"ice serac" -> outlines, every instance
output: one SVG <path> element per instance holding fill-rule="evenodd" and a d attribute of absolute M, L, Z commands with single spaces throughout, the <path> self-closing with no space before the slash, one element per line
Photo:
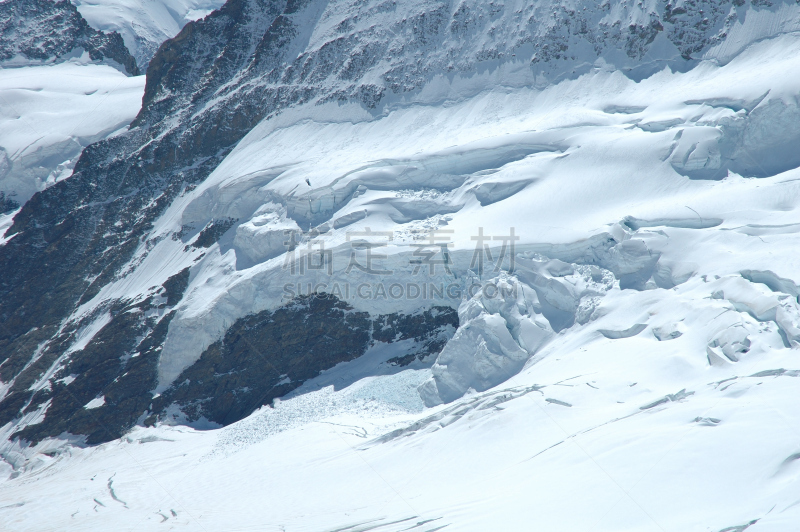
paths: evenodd
<path fill-rule="evenodd" d="M 460 398 L 467 390 L 484 391 L 506 380 L 518 373 L 528 359 L 538 351 L 553 335 L 553 330 L 542 315 L 539 301 L 535 291 L 512 277 L 504 276 L 493 280 L 479 293 L 459 306 L 459 329 L 441 352 L 432 368 L 433 377 L 420 386 L 420 393 L 426 405 L 431 406 Z"/>
<path fill-rule="evenodd" d="M 530 259 L 521 254 L 516 260 L 512 274 L 504 274 L 487 282 L 474 278 L 466 283 L 467 293 L 476 292 L 472 297 L 462 302 L 459 308 L 459 327 L 454 337 L 445 346 L 432 368 L 432 377 L 418 388 L 425 404 L 430 406 L 451 402 L 470 390 L 483 391 L 512 378 L 540 351 L 555 334 L 576 324 L 585 325 L 603 314 L 597 310 L 601 299 L 610 289 L 621 284 L 611 271 L 594 264 L 599 257 L 585 254 L 574 259 L 584 264 L 570 263 L 534 254 Z"/>
<path fill-rule="evenodd" d="M 163 420 L 178 408 L 235 395 L 259 397 L 247 379 L 217 378 L 211 368 L 230 351 L 226 335 L 260 333 L 272 342 L 266 318 L 310 292 L 304 287 L 325 283 L 352 312 L 408 320 L 439 307 L 459 308 L 460 297 L 383 299 L 374 284 L 411 283 L 420 267 L 419 245 L 431 232 L 453 236 L 452 262 L 429 281 L 466 290 L 477 223 L 484 223 L 496 260 L 498 239 L 513 226 L 523 235 L 513 283 L 524 286 L 524 300 L 495 308 L 487 298 L 465 305 L 465 322 L 436 370 L 448 401 L 470 388 L 484 389 L 521 368 L 536 350 L 540 324 L 543 337 L 597 328 L 623 332 L 650 320 L 637 314 L 611 323 L 614 296 L 674 290 L 702 275 L 730 275 L 702 253 L 723 237 L 744 240 L 752 263 L 736 265 L 736 271 L 773 271 L 781 279 L 795 278 L 790 270 L 770 264 L 745 226 L 766 224 L 758 215 L 731 214 L 718 206 L 752 192 L 754 213 L 790 213 L 790 194 L 775 196 L 734 172 L 779 184 L 796 162 L 784 148 L 774 162 L 767 157 L 778 138 L 763 125 L 789 109 L 796 86 L 791 78 L 773 87 L 768 74 L 792 68 L 798 41 L 787 24 L 751 34 L 750 45 L 723 61 L 703 61 L 739 24 L 797 16 L 798 4 L 713 1 L 671 3 L 510 1 L 503 4 L 469 1 L 352 2 L 232 0 L 162 44 L 149 63 L 142 107 L 130 127 L 83 150 L 71 176 L 34 195 L 4 227 L 0 249 L 0 379 L 3 383 L 0 423 L 31 442 L 65 433 L 87 436 L 90 444 L 111 439 L 154 415 Z M 352 248 L 347 232 L 365 232 L 392 230 L 383 266 L 397 273 L 380 277 L 346 269 Z M 293 275 L 281 232 L 302 230 L 295 253 L 323 243 L 338 267 Z M 234 354 L 236 371 L 248 371 L 259 349 L 241 349 Z M 372 283 L 369 297 L 347 299 L 344 282 Z M 217 405 L 195 414 L 225 421 L 248 414 L 246 404 L 228 419 Z M 177 399 L 158 413 L 151 404 L 154 392 Z M 456 346 L 483 341 L 480 358 Z M 635 342 L 648 335 L 609 338 L 590 330 L 608 342 Z M 676 323 L 661 323 L 665 339 L 682 330 Z M 718 346 L 743 347 L 744 341 L 719 337 Z M 716 189 L 704 179 L 723 175 L 725 185 Z M 88 411 L 83 406 L 101 396 L 104 403 Z M 786 214 L 767 225 L 792 225 Z M 299 381 L 323 367 L 305 368 Z M 781 325 L 789 344 L 795 333 Z M 716 339 L 703 338 L 702 353 Z M 749 152 L 763 171 L 744 159 Z"/>

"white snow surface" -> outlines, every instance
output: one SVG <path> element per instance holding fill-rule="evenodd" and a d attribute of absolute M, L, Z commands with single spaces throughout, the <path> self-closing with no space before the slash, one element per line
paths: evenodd
<path fill-rule="evenodd" d="M 617 318 L 628 323 L 653 313 L 648 330 L 635 337 L 611 341 L 589 328 L 555 339 L 541 360 L 496 389 L 468 396 L 447 407 L 424 410 L 387 408 L 386 397 L 396 392 L 391 381 L 404 377 L 407 397 L 413 397 L 416 369 L 372 382 L 371 392 L 357 397 L 355 391 L 371 384 L 362 382 L 338 392 L 328 388 L 283 401 L 227 428 L 201 433 L 185 427 L 138 428 L 122 440 L 97 447 L 49 449 L 46 444 L 3 485 L 6 530 L 56 529 L 63 530 L 276 530 L 330 531 L 342 529 L 400 531 L 424 522 L 418 529 L 488 530 L 717 531 L 754 522 L 753 531 L 792 531 L 800 518 L 798 446 L 798 370 L 781 372 L 778 368 L 797 368 L 797 351 L 783 348 L 774 327 L 733 311 L 727 312 L 758 335 L 759 343 L 740 363 L 709 367 L 704 352 L 705 337 L 715 329 L 714 313 L 725 313 L 725 302 L 710 300 L 707 311 L 693 309 L 712 287 L 698 279 L 667 295 L 652 291 L 618 295 L 614 304 L 626 307 Z M 652 326 L 690 321 L 692 331 L 674 340 L 659 342 L 651 332 Z"/>
<path fill-rule="evenodd" d="M 749 28 L 728 62 L 711 57 L 687 73 L 660 72 L 638 83 L 604 66 L 548 88 L 535 89 L 524 65 L 504 67 L 468 78 L 436 79 L 413 100 L 399 101 L 379 117 L 338 104 L 292 109 L 254 129 L 205 182 L 181 195 L 155 225 L 150 242 L 131 262 L 130 272 L 81 307 L 73 319 L 88 315 L 107 299 L 143 294 L 186 266 L 192 267 L 189 287 L 169 330 L 159 366 L 160 390 L 166 387 L 239 317 L 282 304 L 286 283 L 371 284 L 402 282 L 483 283 L 519 288 L 514 295 L 416 299 L 348 297 L 353 307 L 375 313 L 407 311 L 435 303 L 458 307 L 461 327 L 432 366 L 386 369 L 393 347 L 379 346 L 361 359 L 329 370 L 280 401 L 231 426 L 205 431 L 167 424 L 134 430 L 121 440 L 88 449 L 51 439 L 31 448 L 4 444 L 2 523 L 9 530 L 218 530 L 333 531 L 468 530 L 789 532 L 800 524 L 800 261 L 800 187 L 799 134 L 800 34 Z M 333 274 L 318 270 L 292 275 L 274 238 L 291 224 L 328 230 L 317 238 L 334 252 Z M 518 234 L 516 271 L 477 274 L 471 262 L 478 227 L 488 235 Z M 432 228 L 451 230 L 451 274 L 413 275 L 413 243 Z M 348 231 L 391 231 L 380 266 L 396 273 L 379 277 L 347 268 L 349 254 Z M 213 218 L 238 220 L 231 230 L 209 249 L 184 249 Z"/>
<path fill-rule="evenodd" d="M 0 69 L 0 190 L 20 204 L 24 204 L 33 194 L 71 175 L 72 169 L 84 147 L 126 128 L 138 112 L 144 90 L 145 76 L 129 77 L 111 66 L 88 63 L 88 57 L 52 65 L 34 65 Z"/>
<path fill-rule="evenodd" d="M 599 70 L 543 90 L 503 85 L 508 78 L 515 84 L 524 71 L 487 73 L 479 80 L 438 80 L 420 99 L 395 108 L 376 120 L 337 104 L 289 111 L 253 130 L 202 185 L 179 198 L 157 224 L 153 234 L 165 236 L 149 254 L 143 245 L 134 273 L 103 289 L 85 309 L 112 297 L 133 296 L 194 262 L 201 252 L 184 253 L 185 242 L 169 237 L 184 226 L 202 229 L 212 218 L 244 221 L 196 264 L 185 300 L 171 326 L 160 364 L 160 380 L 166 386 L 235 320 L 288 300 L 284 284 L 334 284 L 387 283 L 410 278 L 412 246 L 432 228 L 449 229 L 454 276 L 447 276 L 440 266 L 432 282 L 464 282 L 472 260 L 478 227 L 488 235 L 503 236 L 516 227 L 517 248 L 572 262 L 588 254 L 604 239 L 634 240 L 624 246 L 658 258 L 666 286 L 692 275 L 730 274 L 743 269 L 768 270 L 785 279 L 796 275 L 789 263 L 775 262 L 769 243 L 742 233 L 742 227 L 757 225 L 781 226 L 798 223 L 793 211 L 797 192 L 796 175 L 790 171 L 755 180 L 732 172 L 722 181 L 686 179 L 687 168 L 721 168 L 721 135 L 739 136 L 733 154 L 761 174 L 771 174 L 765 165 L 781 168 L 796 166 L 800 133 L 795 126 L 800 110 L 794 96 L 800 92 L 800 77 L 784 75 L 799 67 L 800 38 L 794 34 L 758 42 L 724 67 L 708 61 L 686 73 L 661 72 L 637 84 L 618 72 Z M 287 215 L 305 230 L 314 224 L 330 229 L 323 237 L 326 249 L 335 249 L 333 276 L 317 269 L 300 277 L 291 275 L 280 252 L 253 263 L 255 244 L 236 249 L 244 239 L 270 238 L 269 225 L 258 225 L 266 210 L 274 213 L 275 230 L 284 233 Z M 392 230 L 394 239 L 380 250 L 389 257 L 380 264 L 395 275 L 375 277 L 354 269 L 347 273 L 350 253 L 347 232 Z M 411 311 L 422 304 L 418 299 L 352 298 L 354 307 L 373 312 Z M 633 267 L 612 254 L 603 259 L 606 269 Z M 737 249 L 733 262 L 719 262 L 720 249 Z M 633 233 L 618 224 L 628 217 L 639 220 Z M 429 303 L 458 305 L 460 301 L 446 298 Z"/>
<path fill-rule="evenodd" d="M 4 214 L 0 215 L 0 245 L 2 245 L 10 239 L 11 237 L 4 236 L 13 223 L 13 217 L 20 211 L 18 209 L 11 212 Z"/>
<path fill-rule="evenodd" d="M 126 46 L 137 61 L 137 65 L 144 71 L 155 52 L 162 43 L 178 34 L 186 23 L 203 18 L 211 12 L 224 4 L 224 0 L 73 0 L 78 10 L 93 28 L 108 32 L 116 31 L 122 36 Z"/>

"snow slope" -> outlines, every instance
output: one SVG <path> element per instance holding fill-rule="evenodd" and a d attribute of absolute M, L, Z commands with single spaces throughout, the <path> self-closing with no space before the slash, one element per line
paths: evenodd
<path fill-rule="evenodd" d="M 10 324 L 0 344 L 10 360 L 0 370 L 8 392 L 0 401 L 0 422 L 18 426 L 17 436 L 37 441 L 69 430 L 98 442 L 117 437 L 136 424 L 167 416 L 165 408 L 192 409 L 175 394 L 218 406 L 222 421 L 227 394 L 237 398 L 242 416 L 256 407 L 242 397 L 262 386 L 238 380 L 259 373 L 260 346 L 240 358 L 224 356 L 220 363 L 241 362 L 221 394 L 203 378 L 217 379 L 212 359 L 230 347 L 224 337 L 248 327 L 298 295 L 298 283 L 334 281 L 331 295 L 352 300 L 342 282 L 362 283 L 376 278 L 346 271 L 352 229 L 397 227 L 396 237 L 386 249 L 393 274 L 372 288 L 376 294 L 352 302 L 358 315 L 417 327 L 425 310 L 437 305 L 452 327 L 461 299 L 442 294 L 444 284 L 466 289 L 475 234 L 483 226 L 495 244 L 519 220 L 518 248 L 530 262 L 521 284 L 534 291 L 490 320 L 477 305 L 463 319 L 488 326 L 480 364 L 462 366 L 457 376 L 437 365 L 425 401 L 450 400 L 477 381 L 481 389 L 497 382 L 499 373 L 479 368 L 501 350 L 501 367 L 514 371 L 553 334 L 586 320 L 613 277 L 622 289 L 666 288 L 690 278 L 696 269 L 631 233 L 663 222 L 682 228 L 711 228 L 724 218 L 654 204 L 706 190 L 697 180 L 720 180 L 731 172 L 748 177 L 770 177 L 797 166 L 794 100 L 770 92 L 770 83 L 745 72 L 743 87 L 703 86 L 717 68 L 731 86 L 754 59 L 734 65 L 737 51 L 766 37 L 794 32 L 800 9 L 796 2 L 732 2 L 727 0 L 612 2 L 509 1 L 501 5 L 466 0 L 261 2 L 230 2 L 201 21 L 194 21 L 159 49 L 149 68 L 143 106 L 131 128 L 84 151 L 72 178 L 46 190 L 15 215 L 11 239 L 0 249 L 1 311 Z M 420 269 L 420 238 L 430 228 L 453 230 L 452 269 L 429 279 L 439 287 L 421 298 L 377 297 L 396 280 L 405 281 Z M 297 279 L 283 269 L 285 230 L 303 229 L 301 248 L 324 243 L 338 265 L 330 275 L 312 271 Z M 266 388 L 293 387 L 335 362 L 310 357 L 301 377 L 275 369 Z M 788 60 L 752 71 L 767 76 L 794 64 Z M 364 354 L 369 343 L 343 350 L 342 361 Z M 121 353 L 122 367 L 99 365 L 112 353 Z M 22 417 L 44 412 L 44 422 L 25 427 Z M 80 406 L 102 396 L 106 401 L 88 415 Z M 349 328 L 324 320 L 322 328 L 338 334 Z M 737 38 L 734 48 L 723 49 L 729 32 Z M 152 389 L 165 392 L 151 405 Z M 668 218 L 649 218 L 661 209 Z M 583 205 L 577 217 L 571 202 Z"/>
<path fill-rule="evenodd" d="M 0 189 L 21 205 L 36 192 L 70 175 L 77 158 L 85 146 L 126 128 L 139 110 L 145 81 L 144 76 L 129 77 L 111 66 L 92 64 L 87 58 L 51 65 L 37 65 L 0 69 L 0 184 Z"/>
<path fill-rule="evenodd" d="M 687 179 L 699 172 L 761 175 L 800 165 L 795 148 L 800 141 L 794 125 L 800 113 L 793 95 L 800 91 L 798 80 L 781 74 L 797 68 L 798 37 L 790 35 L 759 43 L 724 67 L 707 62 L 685 74 L 663 71 L 637 84 L 618 72 L 597 71 L 538 92 L 509 74 L 516 87 L 496 78 L 442 81 L 428 101 L 410 102 L 380 118 L 353 121 L 351 110 L 334 106 L 288 112 L 252 131 L 202 185 L 178 199 L 156 225 L 154 234 L 164 236 L 152 251 L 142 245 L 134 274 L 104 288 L 86 308 L 158 284 L 171 273 L 193 263 L 202 251 L 184 254 L 184 242 L 167 237 L 183 228 L 195 228 L 188 241 L 213 219 L 235 219 L 242 222 L 231 237 L 205 253 L 192 275 L 185 300 L 171 325 L 160 363 L 160 374 L 167 385 L 237 318 L 275 306 L 287 297 L 284 284 L 377 282 L 390 280 L 347 269 L 350 250 L 347 232 L 393 230 L 386 267 L 402 280 L 414 270 L 409 261 L 417 239 L 433 227 L 449 229 L 456 279 L 463 283 L 472 260 L 479 225 L 490 235 L 507 235 L 516 226 L 519 249 L 570 262 L 593 263 L 619 275 L 647 270 L 649 257 L 658 260 L 665 288 L 690 275 L 733 273 L 740 269 L 769 270 L 786 279 L 797 275 L 787 263 L 775 264 L 761 241 L 741 236 L 748 251 L 736 265 L 716 266 L 717 249 L 674 244 L 669 232 L 704 228 L 727 239 L 735 227 L 797 223 L 792 212 L 795 185 L 791 178 L 776 188 L 734 174 L 722 181 Z M 299 278 L 286 269 L 282 245 L 256 263 L 241 248 L 254 249 L 253 239 L 270 239 L 270 225 L 260 225 L 260 236 L 252 236 L 251 226 L 266 212 L 295 221 L 302 227 L 317 226 L 330 231 L 318 238 L 336 252 L 332 278 L 312 270 Z M 595 256 L 592 248 L 609 236 L 635 253 L 638 244 L 648 259 L 625 272 L 625 255 Z M 353 297 L 354 307 L 374 312 L 420 306 L 419 300 Z M 650 231 L 649 226 L 673 227 L 664 234 Z M 284 224 L 276 220 L 274 232 L 283 237 Z M 619 226 L 628 216 L 643 222 Z"/>
<path fill-rule="evenodd" d="M 227 428 L 199 433 L 185 427 L 138 428 L 121 440 L 93 448 L 48 449 L 47 445 L 4 485 L 3 519 L 7 530 L 56 529 L 63 530 L 284 530 L 289 531 L 378 530 L 482 530 L 719 531 L 723 530 L 792 531 L 798 521 L 798 370 L 796 351 L 783 348 L 774 328 L 741 315 L 736 318 L 749 327 L 772 329 L 740 363 L 708 367 L 702 343 L 718 327 L 714 316 L 725 312 L 728 303 L 709 299 L 705 310 L 695 308 L 716 285 L 696 279 L 674 291 L 659 290 L 613 295 L 615 311 L 596 325 L 610 327 L 652 315 L 647 331 L 629 339 L 607 339 L 592 327 L 557 338 L 538 363 L 490 392 L 471 395 L 451 405 L 418 412 L 412 405 L 399 410 L 397 396 L 413 397 L 418 370 L 408 370 L 394 376 L 363 380 L 336 393 L 329 388 L 283 401 Z M 654 324 L 685 324 L 690 331 L 678 339 L 658 342 Z"/>
<path fill-rule="evenodd" d="M 148 63 L 161 43 L 175 36 L 187 22 L 205 17 L 210 12 L 220 7 L 224 2 L 220 0 L 75 0 L 74 2 L 81 14 L 93 28 L 105 31 L 115 31 L 121 34 L 126 45 L 142 69 L 146 70 Z"/>
<path fill-rule="evenodd" d="M 538 89 L 526 62 L 466 76 L 437 77 L 418 93 L 395 101 L 377 116 L 350 104 L 301 105 L 261 124 L 248 134 L 204 182 L 183 192 L 158 220 L 130 263 L 129 274 L 105 286 L 72 317 L 88 319 L 110 299 L 135 297 L 191 266 L 188 288 L 170 327 L 157 368 L 161 393 L 238 319 L 289 300 L 285 286 L 370 284 L 369 296 L 347 298 L 352 307 L 374 313 L 413 309 L 434 302 L 459 308 L 460 328 L 435 361 L 403 370 L 385 365 L 386 352 L 335 367 L 286 398 L 229 427 L 202 432 L 164 422 L 153 428 L 137 428 L 121 440 L 86 449 L 50 439 L 28 448 L 6 442 L 3 520 L 12 531 L 50 527 L 66 530 L 431 530 L 792 531 L 800 520 L 800 436 L 798 432 L 800 311 L 796 249 L 800 246 L 798 133 L 800 36 L 791 30 L 781 35 L 753 30 L 735 57 L 711 57 L 685 73 L 663 70 L 637 82 L 600 62 L 578 78 Z M 319 270 L 292 274 L 276 237 L 295 225 L 333 252 L 331 275 Z M 477 271 L 472 259 L 478 227 L 495 236 L 517 232 L 514 272 Z M 451 230 L 451 271 L 430 276 L 413 273 L 414 244 L 432 228 Z M 352 231 L 392 231 L 381 263 L 392 275 L 347 271 Z M 417 300 L 377 296 L 376 285 L 419 281 L 457 284 L 460 295 Z M 220 239 L 207 247 L 190 247 L 218 220 L 233 220 Z M 474 283 L 510 289 L 461 297 Z M 100 324 L 74 340 L 85 346 Z M 47 405 L 23 421 L 35 425 Z"/>

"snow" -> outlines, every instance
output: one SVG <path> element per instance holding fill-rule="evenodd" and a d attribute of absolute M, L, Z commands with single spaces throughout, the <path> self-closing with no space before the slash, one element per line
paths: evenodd
<path fill-rule="evenodd" d="M 483 290 L 459 307 L 459 329 L 439 355 L 432 369 L 433 376 L 418 389 L 427 406 L 454 401 L 470 390 L 483 391 L 505 381 L 520 370 L 528 359 L 553 336 L 553 330 L 549 322 L 535 310 L 540 304 L 536 292 L 513 278 L 503 275 L 490 284 L 497 289 Z"/>
<path fill-rule="evenodd" d="M 126 46 L 137 61 L 137 65 L 144 71 L 155 52 L 162 43 L 178 34 L 186 23 L 203 18 L 225 2 L 221 0 L 74 0 L 77 9 L 93 28 L 107 32 L 116 31 L 122 36 Z"/>
<path fill-rule="evenodd" d="M 79 351 L 85 348 L 96 334 L 106 325 L 111 321 L 111 316 L 109 312 L 105 312 L 90 323 L 76 333 L 74 340 L 70 347 L 66 350 L 65 355 Z"/>
<path fill-rule="evenodd" d="M 139 111 L 144 88 L 145 76 L 127 77 L 118 70 L 106 65 L 87 64 L 80 59 L 53 65 L 42 65 L 0 69 L 0 189 L 21 205 L 35 193 L 69 176 L 84 146 L 125 129 Z M 12 163 L 4 170 L 3 160 Z"/>
<path fill-rule="evenodd" d="M 133 297 L 191 265 L 190 284 L 170 328 L 158 368 L 161 392 L 238 318 L 285 302 L 285 285 L 420 282 L 458 285 L 459 295 L 426 299 L 349 297 L 353 307 L 374 313 L 406 311 L 437 303 L 459 308 L 460 328 L 437 359 L 405 369 L 385 363 L 409 346 L 380 344 L 360 359 L 329 369 L 288 396 L 228 427 L 203 431 L 167 423 L 133 430 L 121 440 L 88 449 L 49 439 L 33 449 L 4 443 L 3 522 L 8 530 L 57 529 L 360 531 L 427 530 L 792 531 L 800 520 L 800 408 L 798 350 L 800 343 L 800 230 L 800 162 L 796 158 L 798 105 L 800 57 L 800 35 L 768 28 L 686 72 L 664 70 L 638 82 L 602 66 L 544 89 L 520 82 L 519 71 L 477 73 L 474 79 L 435 79 L 420 95 L 396 102 L 378 117 L 348 105 L 307 106 L 287 111 L 253 130 L 202 185 L 181 194 L 152 228 L 153 249 L 137 251 L 128 275 L 105 287 L 72 318 L 85 318 L 110 298 Z M 275 238 L 293 226 L 318 229 L 336 267 L 291 274 Z M 391 231 L 380 266 L 395 271 L 391 276 L 346 271 L 353 231 Z M 473 261 L 478 227 L 491 236 L 517 234 L 514 272 L 477 271 Z M 448 230 L 451 272 L 413 274 L 414 239 L 434 228 Z M 212 219 L 236 219 L 232 230 L 207 250 L 184 249 Z M 467 290 L 491 281 L 501 295 Z M 91 322 L 75 342 L 90 338 L 100 321 Z"/>
<path fill-rule="evenodd" d="M 105 403 L 105 398 L 106 397 L 103 396 L 90 400 L 84 407 L 85 409 L 89 410 L 97 408 L 104 405 Z"/>
<path fill-rule="evenodd" d="M 800 39 L 794 34 L 758 42 L 724 67 L 707 62 L 686 73 L 661 72 L 637 84 L 619 73 L 600 70 L 543 90 L 505 87 L 489 76 L 485 91 L 470 89 L 456 100 L 407 103 L 376 119 L 353 119 L 347 108 L 319 108 L 319 119 L 309 119 L 309 109 L 291 110 L 253 130 L 203 184 L 174 203 L 154 233 L 168 235 L 186 225 L 201 228 L 213 218 L 240 219 L 233 242 L 204 257 L 193 275 L 183 308 L 173 320 L 161 360 L 161 383 L 169 383 L 237 318 L 278 305 L 285 297 L 285 283 L 341 285 L 389 281 L 355 271 L 345 273 L 349 255 L 347 232 L 392 230 L 395 238 L 384 248 L 389 257 L 381 264 L 403 280 L 410 276 L 409 258 L 415 238 L 434 227 L 450 230 L 456 281 L 461 283 L 472 260 L 478 226 L 492 236 L 508 235 L 510 227 L 518 228 L 517 250 L 531 250 L 572 263 L 616 230 L 620 242 L 628 237 L 614 224 L 626 220 L 640 228 L 637 236 L 604 258 L 606 268 L 630 275 L 657 255 L 664 287 L 694 275 L 728 274 L 742 269 L 769 270 L 789 279 L 794 271 L 786 262 L 775 265 L 768 243 L 739 233 L 741 226 L 796 224 L 792 210 L 798 191 L 795 173 L 764 172 L 757 163 L 752 173 L 771 176 L 756 181 L 730 171 L 763 154 L 763 162 L 779 169 L 800 166 L 794 149 L 768 150 L 774 143 L 759 132 L 795 138 L 795 126 L 771 127 L 760 111 L 779 101 L 787 118 L 800 111 L 790 96 L 800 91 L 798 78 L 782 74 L 796 69 Z M 261 219 L 261 207 L 276 203 L 303 229 L 320 224 L 332 229 L 322 238 L 338 266 L 329 276 L 314 272 L 292 277 L 282 256 L 261 255 L 264 262 L 253 264 L 257 248 L 244 254 L 237 246 Z M 165 268 L 161 253 L 169 253 L 186 265 L 181 243 L 166 237 L 140 267 L 141 275 Z M 351 298 L 354 307 L 373 312 L 412 311 L 420 302 L 374 298 Z M 728 175 L 723 181 L 686 179 L 688 163 Z M 713 145 L 703 136 L 709 130 L 740 139 L 739 146 Z M 96 301 L 130 292 L 132 280 L 128 278 L 98 294 Z M 728 150 L 729 163 L 701 155 L 706 150 Z M 737 249 L 733 262 L 719 263 L 718 256 Z M 275 231 L 283 230 L 283 210 L 276 212 Z M 438 303 L 457 307 L 461 301 L 446 297 Z M 733 110 L 728 102 L 740 102 L 751 111 Z M 655 122 L 672 124 L 657 129 L 641 126 Z M 440 270 L 434 281 L 454 281 Z M 431 191 L 426 200 L 410 194 Z M 257 227 L 268 235 L 268 224 Z M 147 277 L 150 287 L 159 279 Z"/>
<path fill-rule="evenodd" d="M 45 522 L 66 530 L 95 529 L 155 530 L 162 525 L 191 530 L 331 530 L 360 524 L 358 529 L 399 530 L 432 519 L 422 531 L 446 525 L 457 530 L 518 530 L 534 525 L 547 530 L 718 530 L 759 520 L 754 530 L 791 530 L 798 518 L 797 492 L 799 475 L 796 462 L 798 410 L 797 377 L 767 370 L 795 366 L 796 352 L 779 348 L 751 356 L 738 366 L 710 367 L 690 345 L 659 341 L 650 335 L 612 341 L 589 333 L 561 339 L 541 361 L 495 390 L 469 396 L 454 405 L 412 414 L 402 412 L 370 414 L 347 388 L 324 397 L 304 394 L 222 430 L 199 432 L 181 426 L 137 429 L 122 440 L 91 449 L 73 448 L 54 457 L 38 455 L 39 464 L 4 484 L 8 530 L 25 530 Z M 687 318 L 678 304 L 659 307 L 661 320 Z M 112 478 L 116 496 L 126 504 L 116 502 L 106 484 Z M 637 296 L 659 301 L 653 292 Z"/>
<path fill-rule="evenodd" d="M 13 217 L 20 211 L 18 209 L 5 214 L 0 214 L 0 245 L 2 245 L 6 242 L 12 238 L 12 236 L 5 237 L 6 233 L 13 223 Z"/>
<path fill-rule="evenodd" d="M 797 32 L 800 28 L 800 10 L 788 3 L 778 3 L 767 9 L 749 10 L 741 17 L 737 18 L 728 32 L 727 38 L 706 52 L 703 58 L 726 62 L 730 60 L 752 43 L 759 40 L 771 37 L 779 33 Z"/>

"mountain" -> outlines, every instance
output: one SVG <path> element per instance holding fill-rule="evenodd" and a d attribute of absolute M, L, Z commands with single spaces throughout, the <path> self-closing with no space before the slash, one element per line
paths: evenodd
<path fill-rule="evenodd" d="M 694 530 L 789 530 L 796 519 L 796 356 L 800 333 L 800 278 L 792 252 L 797 243 L 798 124 L 800 6 L 795 2 L 656 1 L 286 1 L 232 0 L 163 43 L 149 62 L 141 108 L 128 127 L 83 149 L 70 177 L 58 180 L 0 221 L 0 367 L 2 454 L 20 530 L 46 515 L 48 522 L 102 528 L 169 526 L 219 530 L 271 525 L 277 530 L 525 529 Z M 55 493 L 67 477 L 77 489 Z"/>
<path fill-rule="evenodd" d="M 162 42 L 176 36 L 186 23 L 203 18 L 224 3 L 219 0 L 177 0 L 155 1 L 117 0 L 78 0 L 74 2 L 81 14 L 91 26 L 102 31 L 119 33 L 138 64 L 144 70 Z"/>
<path fill-rule="evenodd" d="M 34 61 L 49 62 L 63 60 L 70 54 L 80 50 L 88 54 L 92 61 L 113 61 L 131 75 L 138 75 L 139 71 L 135 61 L 126 48 L 119 34 L 113 33 L 106 34 L 91 28 L 79 13 L 74 5 L 65 1 L 56 3 L 45 0 L 5 1 L 0 4 L 0 64 L 6 66 Z"/>
<path fill-rule="evenodd" d="M 0 100 L 3 104 L 0 114 L 0 213 L 5 214 L 17 209 L 38 191 L 70 175 L 78 156 L 84 147 L 127 127 L 140 106 L 144 79 L 119 34 L 100 32 L 90 27 L 71 3 L 65 2 L 9 0 L 0 4 Z"/>

